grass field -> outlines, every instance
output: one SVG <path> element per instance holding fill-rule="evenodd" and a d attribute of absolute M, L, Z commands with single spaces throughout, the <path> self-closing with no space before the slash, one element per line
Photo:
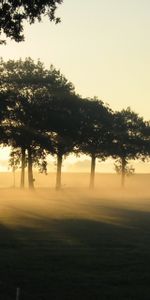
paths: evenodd
<path fill-rule="evenodd" d="M 0 300 L 15 300 L 16 286 L 21 288 L 20 300 L 33 300 L 64 299 L 68 300 L 83 299 L 91 300 L 100 299 L 122 300 L 127 299 L 150 299 L 150 190 L 149 185 L 150 175 L 135 176 L 123 191 L 117 185 L 116 177 L 112 177 L 99 175 L 95 191 L 88 191 L 84 184 L 78 188 L 66 186 L 62 191 L 58 192 L 51 188 L 38 188 L 32 192 L 0 188 Z M 81 184 L 81 179 L 79 175 L 78 180 Z M 68 180 L 71 180 L 69 175 Z"/>

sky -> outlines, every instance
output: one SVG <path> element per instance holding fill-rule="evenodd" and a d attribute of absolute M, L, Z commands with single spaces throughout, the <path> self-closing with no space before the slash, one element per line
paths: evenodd
<path fill-rule="evenodd" d="M 96 96 L 100 99 L 109 104 L 113 110 L 120 110 L 129 106 L 147 120 L 150 120 L 150 19 L 150 0 L 64 0 L 64 2 L 59 8 L 56 13 L 61 19 L 61 23 L 56 25 L 43 18 L 43 22 L 32 25 L 25 23 L 25 42 L 19 43 L 14 42 L 7 39 L 7 46 L 0 46 L 0 55 L 4 60 L 30 57 L 35 60 L 39 59 L 48 67 L 52 64 L 64 74 L 66 78 L 72 82 L 76 88 L 76 92 L 84 97 L 91 97 Z"/>

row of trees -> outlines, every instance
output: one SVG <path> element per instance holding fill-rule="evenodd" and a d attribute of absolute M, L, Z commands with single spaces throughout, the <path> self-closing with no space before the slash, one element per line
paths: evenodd
<path fill-rule="evenodd" d="M 57 70 L 52 66 L 47 70 L 39 60 L 36 64 L 30 57 L 24 61 L 20 60 L 16 61 L 10 60 L 5 62 L 1 58 L 0 65 L 0 132 L 1 144 L 8 145 L 12 147 L 10 162 L 13 166 L 21 166 L 21 177 L 20 184 L 23 189 L 25 182 L 25 168 L 28 167 L 28 179 L 30 188 L 34 188 L 33 166 L 38 166 L 40 171 L 46 173 L 47 169 L 47 163 L 46 159 L 48 154 L 56 155 L 57 161 L 56 189 L 61 189 L 61 170 L 63 158 L 71 153 L 80 154 L 84 153 L 91 157 L 90 189 L 94 187 L 94 182 L 96 159 L 104 160 L 108 157 L 112 157 L 116 159 L 116 170 L 122 174 L 122 185 L 124 185 L 125 174 L 130 173 L 132 169 L 129 164 L 129 160 L 138 158 L 143 159 L 148 158 L 150 154 L 150 122 L 146 122 L 137 114 L 128 108 L 119 112 L 114 112 L 106 105 L 101 101 L 96 98 L 90 99 L 84 99 L 75 93 L 74 86 Z"/>

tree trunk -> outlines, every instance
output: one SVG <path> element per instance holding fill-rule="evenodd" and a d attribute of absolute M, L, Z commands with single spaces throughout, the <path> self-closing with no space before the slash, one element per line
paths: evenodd
<path fill-rule="evenodd" d="M 25 183 L 25 148 L 21 148 L 21 179 L 20 186 L 23 190 Z"/>
<path fill-rule="evenodd" d="M 125 171 L 126 161 L 124 157 L 122 158 L 121 159 L 121 184 L 122 188 L 124 188 L 125 182 Z"/>
<path fill-rule="evenodd" d="M 89 187 L 90 189 L 94 189 L 94 185 L 95 173 L 96 159 L 95 155 L 93 154 L 92 153 L 91 160 L 91 168 L 90 179 L 90 183 Z"/>
<path fill-rule="evenodd" d="M 34 181 L 33 176 L 32 161 L 32 152 L 30 146 L 28 149 L 28 179 L 29 189 L 34 189 Z"/>
<path fill-rule="evenodd" d="M 56 182 L 56 190 L 60 190 L 61 188 L 61 174 L 62 162 L 62 158 L 63 158 L 62 154 L 57 154 L 57 167 Z"/>

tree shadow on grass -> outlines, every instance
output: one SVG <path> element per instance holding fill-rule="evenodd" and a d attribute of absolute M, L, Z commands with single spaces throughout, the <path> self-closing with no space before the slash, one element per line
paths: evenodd
<path fill-rule="evenodd" d="M 21 300 L 62 299 L 116 299 L 149 299 L 150 288 L 149 285 L 150 277 L 149 273 L 150 257 L 150 213 L 120 208 L 108 207 L 103 207 L 106 216 L 105 220 L 79 219 L 64 218 L 58 219 L 50 219 L 27 211 L 19 215 L 23 220 L 22 225 L 11 228 L 0 224 L 0 278 L 9 285 L 21 287 Z M 1 299 L 14 299 L 7 297 Z M 112 220 L 109 215 L 114 217 Z M 119 216 L 119 222 L 116 221 Z"/>

